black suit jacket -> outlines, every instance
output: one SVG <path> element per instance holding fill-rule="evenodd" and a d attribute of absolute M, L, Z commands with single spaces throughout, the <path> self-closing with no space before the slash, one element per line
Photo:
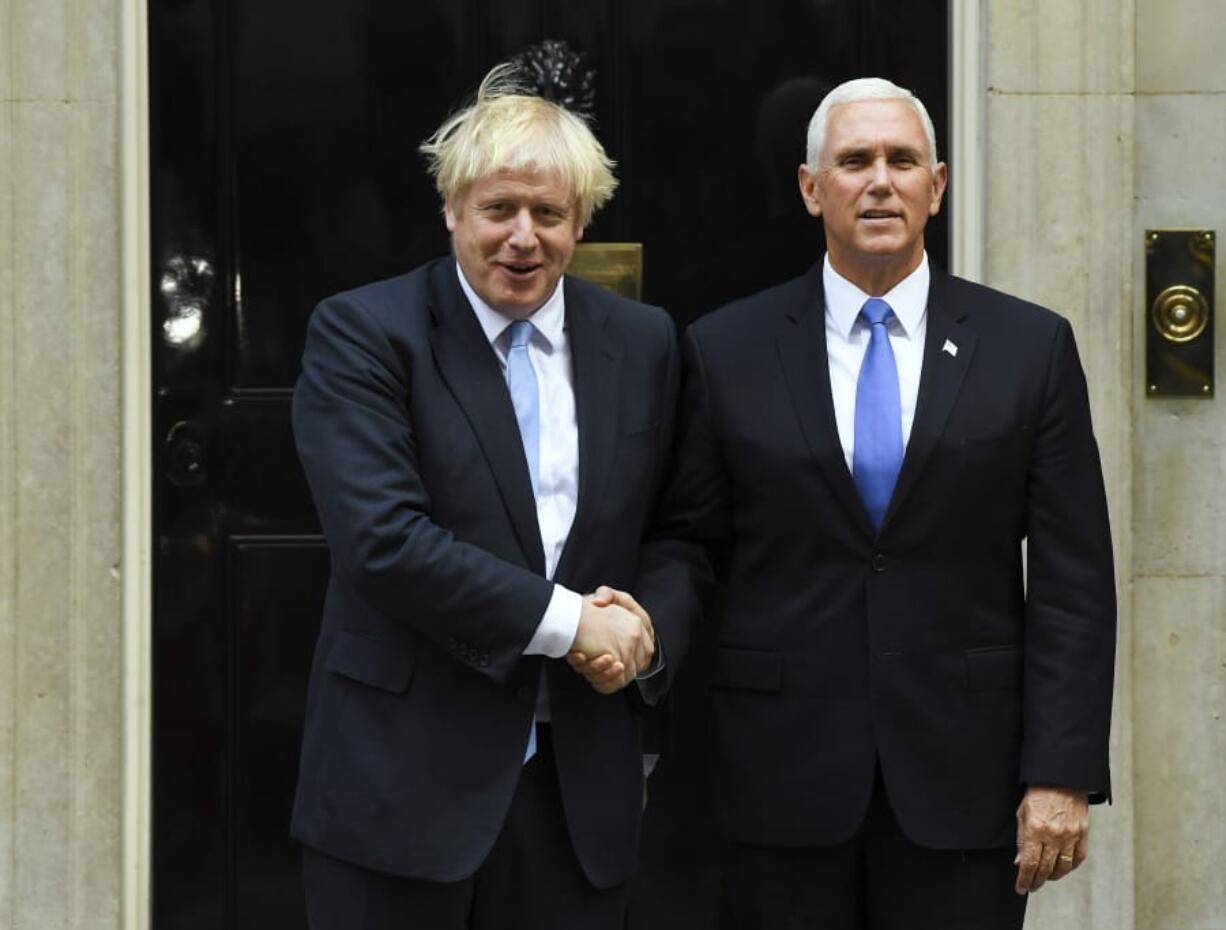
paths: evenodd
<path fill-rule="evenodd" d="M 828 845 L 850 838 L 864 818 L 878 760 L 900 825 L 919 844 L 940 848 L 990 848 L 1014 843 L 1016 806 L 1026 783 L 1084 788 L 1100 800 L 1109 793 L 1108 745 L 1115 631 L 1114 581 L 1105 497 L 1084 378 L 1068 323 L 1050 311 L 933 270 L 917 411 L 899 479 L 880 533 L 874 531 L 846 465 L 835 421 L 825 344 L 821 263 L 806 275 L 721 309 L 691 326 L 684 341 L 685 382 L 676 469 L 637 591 L 655 620 L 673 674 L 714 576 L 720 577 L 710 698 L 714 758 L 723 830 L 740 841 L 774 845 Z M 1028 576 L 1023 580 L 1022 539 L 1028 540 Z"/>
<path fill-rule="evenodd" d="M 600 696 L 562 662 L 522 656 L 551 596 L 527 466 L 510 397 L 496 357 L 459 285 L 454 260 L 446 257 L 401 277 L 332 297 L 315 309 L 292 410 L 296 440 L 332 555 L 332 573 L 310 683 L 293 835 L 321 851 L 376 870 L 438 881 L 459 880 L 479 867 L 498 834 L 519 777 L 543 661 L 548 667 L 555 750 L 564 808 L 579 860 L 593 883 L 604 887 L 625 880 L 635 865 L 642 786 L 639 718 L 627 695 Z M 555 574 L 556 582 L 583 593 L 604 584 L 632 585 L 646 518 L 658 489 L 672 430 L 679 364 L 673 324 L 663 311 L 625 300 L 569 277 L 564 284 L 579 433 L 579 494 L 575 520 Z"/>

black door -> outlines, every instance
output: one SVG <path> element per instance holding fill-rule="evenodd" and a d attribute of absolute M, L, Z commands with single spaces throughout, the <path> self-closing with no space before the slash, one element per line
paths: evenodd
<path fill-rule="evenodd" d="M 564 39 L 595 73 L 597 132 L 618 163 L 622 187 L 585 239 L 644 243 L 644 299 L 668 307 L 681 325 L 719 304 L 800 272 L 821 254 L 820 227 L 803 212 L 795 181 L 807 120 L 825 90 L 847 77 L 879 73 L 913 89 L 929 104 L 941 141 L 946 138 L 947 13 L 945 0 L 418 0 L 150 0 L 155 468 L 154 767 L 153 889 L 155 930 L 273 930 L 304 927 L 296 850 L 287 837 L 305 684 L 329 563 L 293 449 L 287 414 L 307 317 L 317 300 L 340 289 L 401 272 L 448 249 L 445 228 L 415 148 L 492 65 L 544 39 Z M 702 820 L 701 725 L 675 732 L 678 747 L 654 776 L 645 852 L 651 871 L 636 891 L 635 926 L 706 927 L 718 888 Z M 681 688 L 681 718 L 701 722 L 699 681 Z M 929 239 L 930 253 L 944 265 L 945 226 L 938 224 Z"/>

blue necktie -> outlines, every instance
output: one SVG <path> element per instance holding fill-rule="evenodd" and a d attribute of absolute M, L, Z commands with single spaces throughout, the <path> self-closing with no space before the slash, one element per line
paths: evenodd
<path fill-rule="evenodd" d="M 529 471 L 534 497 L 539 492 L 539 399 L 537 381 L 529 353 L 529 343 L 535 328 L 528 320 L 517 320 L 508 327 L 510 335 L 510 345 L 507 356 L 506 378 L 517 420 Z"/>
<path fill-rule="evenodd" d="M 856 392 L 853 461 L 853 478 L 875 528 L 880 530 L 903 460 L 903 450 L 899 385 L 896 364 L 888 336 L 887 322 L 893 312 L 887 302 L 871 297 L 863 306 L 860 314 L 870 326 L 870 341 L 859 373 Z"/>
<path fill-rule="evenodd" d="M 529 354 L 529 343 L 534 330 L 533 324 L 526 320 L 517 320 L 509 325 L 510 345 L 507 355 L 506 378 L 517 421 L 530 475 L 534 497 L 539 490 L 539 397 L 537 381 Z M 536 724 L 534 719 L 523 761 L 525 765 L 536 753 Z"/>

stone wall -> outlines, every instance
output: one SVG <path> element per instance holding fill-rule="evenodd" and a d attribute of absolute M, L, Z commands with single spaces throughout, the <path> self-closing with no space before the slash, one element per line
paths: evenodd
<path fill-rule="evenodd" d="M 118 4 L 112 0 L 0 0 L 0 928 L 114 928 L 119 926 L 122 785 L 121 781 L 120 432 L 120 234 L 118 140 Z"/>
<path fill-rule="evenodd" d="M 1135 843 L 1137 930 L 1222 930 L 1226 925 L 1226 721 L 1226 492 L 1226 304 L 1226 27 L 1221 0 L 1136 0 L 1136 210 L 1132 238 L 1136 252 L 1132 380 L 1134 397 L 1133 498 Z M 1145 228 L 1215 228 L 1217 232 L 1216 399 L 1145 400 L 1143 327 L 1144 267 L 1140 243 Z"/>
<path fill-rule="evenodd" d="M 1028 927 L 1116 930 L 1133 926 L 1133 811 L 1131 709 L 1131 641 L 1132 383 L 1131 360 L 1135 295 L 1132 268 L 1136 247 L 1132 240 L 1135 167 L 1133 147 L 1133 12 L 1129 0 L 987 0 L 985 282 L 1059 311 L 1071 319 L 1088 381 L 1096 432 L 1103 458 L 1116 554 L 1121 613 L 1112 749 L 1114 805 L 1093 810 L 1091 858 L 1078 874 L 1037 894 L 1029 904 Z"/>
<path fill-rule="evenodd" d="M 1031 927 L 1157 930 L 1220 930 L 1226 926 L 1226 889 L 1219 869 L 1226 852 L 1226 729 L 1226 497 L 1217 488 L 1226 467 L 1226 385 L 1218 385 L 1218 400 L 1147 400 L 1144 395 L 1144 230 L 1153 226 L 1217 228 L 1220 309 L 1226 222 L 1226 60 L 1219 52 L 1226 39 L 1220 0 L 987 0 L 986 281 L 1063 311 L 1073 321 L 1090 385 L 1097 432 L 1103 452 L 1116 546 L 1121 615 L 1113 753 L 1116 804 L 1093 812 L 1092 859 L 1081 873 L 1034 898 L 1027 923 Z M 1219 366 L 1226 336 L 1217 332 Z"/>

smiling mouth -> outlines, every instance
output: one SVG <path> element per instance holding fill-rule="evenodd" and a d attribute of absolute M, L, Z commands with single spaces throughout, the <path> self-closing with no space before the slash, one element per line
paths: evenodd
<path fill-rule="evenodd" d="M 512 275 L 518 277 L 527 277 L 539 269 L 542 265 L 533 263 L 505 263 L 500 263 L 500 267 Z"/>

